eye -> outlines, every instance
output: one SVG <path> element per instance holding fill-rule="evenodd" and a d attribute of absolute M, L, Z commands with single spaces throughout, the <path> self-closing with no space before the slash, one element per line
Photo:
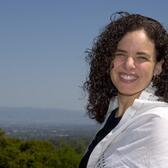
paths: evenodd
<path fill-rule="evenodd" d="M 148 61 L 148 58 L 147 57 L 142 55 L 143 56 L 140 55 L 136 57 L 137 60 L 142 61 Z"/>
<path fill-rule="evenodd" d="M 115 53 L 115 57 L 122 58 L 126 57 L 126 54 L 122 53 Z"/>

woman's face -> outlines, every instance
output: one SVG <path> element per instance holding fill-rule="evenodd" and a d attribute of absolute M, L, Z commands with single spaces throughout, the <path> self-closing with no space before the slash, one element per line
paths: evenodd
<path fill-rule="evenodd" d="M 119 94 L 126 95 L 134 95 L 138 94 L 139 95 L 143 89 L 144 89 L 148 86 L 152 79 L 153 75 L 155 75 L 159 74 L 161 70 L 161 66 L 160 63 L 156 63 L 156 59 L 155 48 L 154 43 L 149 39 L 144 30 L 139 30 L 131 32 L 130 32 L 125 35 L 119 42 L 115 53 L 115 57 L 113 61 L 112 60 L 112 65 L 113 65 L 110 73 L 112 82 L 118 90 Z"/>

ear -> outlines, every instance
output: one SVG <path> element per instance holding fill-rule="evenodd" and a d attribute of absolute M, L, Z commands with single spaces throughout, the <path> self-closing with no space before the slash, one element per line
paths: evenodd
<path fill-rule="evenodd" d="M 154 76 L 155 76 L 159 75 L 162 71 L 162 66 L 164 62 L 164 60 L 159 61 L 161 62 L 157 62 L 154 68 L 154 74 L 153 72 Z"/>

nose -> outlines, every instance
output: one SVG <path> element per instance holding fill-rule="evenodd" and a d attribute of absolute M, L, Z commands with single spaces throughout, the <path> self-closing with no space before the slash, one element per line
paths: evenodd
<path fill-rule="evenodd" d="M 126 70 L 136 69 L 135 68 L 135 61 L 133 57 L 127 57 L 127 59 L 125 61 L 125 66 Z"/>

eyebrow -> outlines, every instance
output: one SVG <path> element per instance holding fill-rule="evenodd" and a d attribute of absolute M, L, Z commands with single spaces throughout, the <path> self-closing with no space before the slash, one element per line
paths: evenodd
<path fill-rule="evenodd" d="M 151 58 L 151 56 L 145 52 L 138 52 L 135 54 L 139 55 L 143 55 L 149 57 L 147 58 Z M 122 49 L 117 49 L 116 52 L 117 54 L 117 52 L 122 53 L 126 53 L 128 52 Z"/>
<path fill-rule="evenodd" d="M 121 49 L 117 49 L 116 52 L 127 53 L 127 51 Z"/>

